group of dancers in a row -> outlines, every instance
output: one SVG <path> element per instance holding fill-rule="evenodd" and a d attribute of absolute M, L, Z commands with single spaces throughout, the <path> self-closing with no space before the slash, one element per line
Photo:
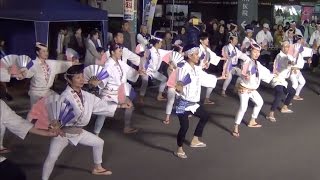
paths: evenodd
<path fill-rule="evenodd" d="M 226 90 L 231 81 L 233 74 L 238 76 L 235 87 L 240 99 L 240 106 L 235 118 L 235 125 L 231 131 L 233 136 L 239 137 L 239 126 L 247 109 L 249 99 L 255 104 L 251 118 L 246 126 L 256 128 L 262 127 L 256 120 L 263 105 L 263 99 L 257 90 L 260 85 L 261 80 L 271 84 L 275 90 L 274 99 L 270 112 L 266 118 L 273 122 L 276 121 L 275 112 L 285 96 L 284 104 L 281 108 L 281 113 L 293 113 L 288 107 L 293 99 L 302 100 L 299 95 L 305 81 L 300 71 L 306 62 L 304 58 L 304 39 L 300 36 L 295 36 L 295 41 L 292 45 L 288 41 L 282 42 L 282 49 L 275 59 L 272 73 L 258 61 L 262 47 L 249 37 L 240 49 L 237 48 L 238 38 L 234 36 L 229 36 L 229 44 L 223 48 L 223 57 L 218 56 L 209 49 L 208 33 L 201 33 L 199 45 L 189 44 L 181 48 L 177 43 L 173 51 L 167 51 L 160 49 L 162 39 L 153 37 L 148 44 L 138 44 L 136 52 L 132 52 L 123 46 L 123 35 L 120 31 L 114 34 L 114 42 L 109 46 L 107 58 L 103 60 L 103 67 L 109 75 L 105 78 L 99 78 L 94 74 L 86 73 L 86 67 L 80 64 L 75 58 L 71 61 L 48 60 L 48 48 L 43 44 L 37 42 L 36 47 L 37 58 L 33 62 L 32 67 L 19 69 L 19 73 L 14 76 L 18 79 L 31 78 L 29 93 L 32 111 L 36 111 L 36 104 L 56 93 L 50 89 L 54 82 L 55 76 L 60 73 L 65 73 L 64 77 L 68 85 L 59 97 L 65 102 L 72 106 L 74 117 L 64 124 L 54 125 L 50 119 L 46 130 L 37 130 L 37 134 L 52 136 L 49 152 L 43 166 L 42 179 L 48 180 L 56 161 L 63 150 L 69 143 L 73 145 L 81 144 L 92 147 L 94 164 L 92 174 L 99 175 L 112 175 L 111 169 L 101 167 L 104 142 L 99 136 L 106 117 L 113 117 L 117 109 L 124 109 L 124 133 L 135 133 L 139 130 L 132 127 L 131 118 L 133 111 L 133 88 L 130 83 L 135 83 L 140 76 L 142 80 L 139 96 L 139 103 L 143 103 L 147 88 L 149 79 L 160 81 L 159 92 L 156 100 L 167 101 L 165 123 L 169 125 L 171 112 L 175 108 L 175 114 L 179 117 L 180 127 L 177 136 L 177 150 L 173 153 L 180 158 L 187 158 L 183 145 L 189 126 L 189 117 L 195 116 L 200 118 L 195 130 L 190 146 L 195 148 L 207 146 L 204 141 L 200 140 L 209 117 L 200 100 L 201 88 L 205 87 L 206 93 L 204 104 L 213 104 L 209 97 L 216 86 L 217 80 L 224 80 L 222 95 L 226 97 Z M 1 99 L 1 133 L 7 128 L 19 136 L 24 138 L 28 131 L 35 132 L 33 125 L 27 121 L 22 121 Z M 211 66 L 217 66 L 220 61 L 224 61 L 222 76 L 217 77 L 206 70 Z M 9 67 L 1 67 L 1 82 L 9 82 L 11 77 Z M 84 129 L 88 124 L 93 114 L 98 115 L 96 120 L 94 129 L 92 133 Z M 82 89 L 85 84 L 99 88 L 98 96 Z M 33 122 L 37 120 L 36 116 L 29 114 L 28 119 Z M 167 97 L 163 96 L 167 85 Z M 290 79 L 292 86 L 287 86 Z"/>

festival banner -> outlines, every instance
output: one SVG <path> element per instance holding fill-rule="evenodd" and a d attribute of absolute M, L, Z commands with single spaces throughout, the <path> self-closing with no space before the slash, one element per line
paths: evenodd
<path fill-rule="evenodd" d="M 134 0 L 124 0 L 124 20 L 130 21 L 134 20 Z"/>
<path fill-rule="evenodd" d="M 143 20 L 143 24 L 146 24 L 147 25 L 148 33 L 151 34 L 152 30 L 152 26 L 155 12 L 156 6 L 158 0 L 145 0 L 144 7 Z"/>

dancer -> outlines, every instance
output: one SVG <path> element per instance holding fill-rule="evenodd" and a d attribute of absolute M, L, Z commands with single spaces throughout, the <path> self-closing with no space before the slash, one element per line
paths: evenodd
<path fill-rule="evenodd" d="M 154 38 L 149 41 L 152 46 L 150 50 L 150 59 L 147 59 L 147 64 L 146 73 L 147 74 L 142 76 L 142 83 L 140 91 L 140 102 L 143 102 L 143 97 L 145 96 L 147 87 L 148 85 L 148 81 L 149 77 L 152 78 L 156 79 L 160 81 L 159 91 L 157 96 L 157 100 L 160 101 L 165 101 L 166 99 L 163 95 L 164 90 L 166 86 L 167 77 L 162 74 L 158 71 L 160 67 L 162 60 L 162 59 L 160 55 L 160 50 L 162 43 L 162 39 L 158 38 Z"/>
<path fill-rule="evenodd" d="M 44 130 L 36 129 L 33 124 L 17 115 L 5 102 L 0 99 L 0 130 L 8 128 L 8 130 L 22 139 L 26 139 L 25 138 L 29 132 L 30 133 L 42 136 L 53 137 L 57 136 L 57 133 L 46 130 Z M 26 178 L 25 174 L 19 166 L 0 155 L 0 169 L 1 179 L 8 180 L 25 180 Z M 2 88 L 1 90 L 0 88 L 0 94 L 4 93 Z"/>
<path fill-rule="evenodd" d="M 199 122 L 197 126 L 192 140 L 190 146 L 195 148 L 200 147 L 206 147 L 205 143 L 200 141 L 199 139 L 202 135 L 205 126 L 209 118 L 208 114 L 201 105 L 197 104 L 200 100 L 201 89 L 201 85 L 204 81 L 208 81 L 210 78 L 207 73 L 203 72 L 202 67 L 195 65 L 199 63 L 199 48 L 197 45 L 189 44 L 184 47 L 183 51 L 187 62 L 178 70 L 177 79 L 176 91 L 181 94 L 176 104 L 176 113 L 179 119 L 180 123 L 180 128 L 177 137 L 177 142 L 178 148 L 174 155 L 180 158 L 187 158 L 187 156 L 183 149 L 183 145 L 187 131 L 189 127 L 189 121 L 188 116 L 192 114 L 195 116 L 200 118 Z"/>
<path fill-rule="evenodd" d="M 274 90 L 274 98 L 269 114 L 266 118 L 272 122 L 276 122 L 276 119 L 274 115 L 275 110 L 279 107 L 281 101 L 285 96 L 284 104 L 281 109 L 281 113 L 292 113 L 293 111 L 288 108 L 295 94 L 295 89 L 291 86 L 288 85 L 287 79 L 289 78 L 291 69 L 291 65 L 293 61 L 293 57 L 289 55 L 288 54 L 290 43 L 286 41 L 282 43 L 282 49 L 278 55 L 276 57 L 274 61 L 273 72 L 274 75 L 275 73 L 275 78 L 273 78 L 271 85 L 273 86 Z"/>
<path fill-rule="evenodd" d="M 249 48 L 251 44 L 257 44 L 253 37 L 253 32 L 254 32 L 252 27 L 249 25 L 245 27 L 246 37 L 244 39 L 242 43 L 241 50 L 244 54 L 245 52 L 247 56 L 250 56 L 250 51 L 248 51 L 248 47 Z"/>
<path fill-rule="evenodd" d="M 172 112 L 172 111 L 176 96 L 176 88 L 175 90 L 177 74 L 178 69 L 184 65 L 185 61 L 183 57 L 182 47 L 174 46 L 173 51 L 173 53 L 168 70 L 168 73 L 169 77 L 167 83 L 168 90 L 167 91 L 167 96 L 166 113 L 165 121 L 164 119 L 163 122 L 165 124 L 169 124 L 170 122 L 170 116 Z"/>
<path fill-rule="evenodd" d="M 110 175 L 112 174 L 111 170 L 106 169 L 101 166 L 104 142 L 101 138 L 83 129 L 89 122 L 92 114 L 108 116 L 109 117 L 113 117 L 114 113 L 114 109 L 118 106 L 111 103 L 106 104 L 106 102 L 97 97 L 92 94 L 82 90 L 84 84 L 83 69 L 83 65 L 74 65 L 68 69 L 65 75 L 68 85 L 65 91 L 61 94 L 61 98 L 63 98 L 69 101 L 73 107 L 75 114 L 75 118 L 68 122 L 62 130 L 65 134 L 65 136 L 54 137 L 51 142 L 48 155 L 44 163 L 42 175 L 42 180 L 48 180 L 53 169 L 56 161 L 63 150 L 66 146 L 70 143 L 75 146 L 81 144 L 93 147 L 93 153 L 94 167 L 91 174 L 98 175 Z M 100 82 L 95 80 L 91 80 L 89 83 L 96 85 Z"/>
<path fill-rule="evenodd" d="M 305 43 L 304 37 L 300 35 L 296 35 L 295 37 L 294 35 L 294 43 L 290 48 L 290 52 L 295 59 L 294 65 L 293 65 L 291 69 L 292 69 L 290 77 L 291 83 L 292 81 L 292 86 L 296 91 L 295 95 L 293 99 L 296 100 L 300 101 L 304 99 L 300 96 L 300 94 L 306 82 L 306 81 L 301 72 L 301 69 L 303 69 L 305 63 L 311 63 L 311 60 L 305 61 L 303 56 L 302 53 L 303 52 L 305 47 L 303 47 Z"/>
<path fill-rule="evenodd" d="M 123 46 L 119 44 L 115 43 L 111 44 L 109 49 L 111 56 L 106 62 L 105 67 L 109 75 L 108 77 L 102 81 L 99 86 L 101 89 L 100 97 L 104 100 L 108 102 L 113 102 L 119 105 L 120 108 L 125 108 L 124 119 L 124 128 L 123 132 L 126 134 L 135 133 L 139 130 L 131 127 L 132 115 L 134 109 L 133 104 L 129 98 L 130 92 L 132 87 L 127 81 L 127 77 L 126 73 L 130 67 L 125 63 L 121 59 Z M 106 116 L 99 115 L 96 120 L 95 124 L 94 133 L 98 136 L 103 126 Z M 120 91 L 121 88 L 126 91 Z M 124 97 L 122 101 L 120 96 Z"/>
<path fill-rule="evenodd" d="M 225 62 L 222 74 L 222 76 L 226 78 L 223 84 L 223 86 L 221 94 L 224 97 L 226 97 L 226 91 L 232 79 L 232 76 L 235 75 L 240 76 L 241 74 L 241 70 L 239 66 L 240 66 L 238 61 L 240 58 L 243 62 L 250 61 L 250 59 L 246 54 L 241 52 L 236 46 L 238 43 L 238 38 L 235 36 L 230 36 L 229 39 L 229 44 L 223 48 L 223 56 L 227 58 L 227 61 Z"/>
<path fill-rule="evenodd" d="M 273 76 L 267 68 L 260 64 L 257 60 L 260 55 L 261 47 L 257 44 L 251 44 L 251 60 L 246 62 L 242 68 L 242 73 L 238 89 L 238 93 L 240 100 L 240 105 L 239 109 L 235 118 L 235 123 L 232 135 L 236 137 L 240 137 L 239 130 L 239 126 L 243 118 L 246 111 L 247 111 L 248 103 L 249 99 L 255 104 L 251 118 L 247 126 L 253 128 L 258 128 L 263 127 L 255 121 L 256 120 L 263 105 L 263 100 L 257 89 L 259 87 L 261 80 L 262 80 L 268 83 L 272 80 Z"/>
<path fill-rule="evenodd" d="M 215 66 L 217 66 L 221 59 L 222 60 L 227 60 L 224 58 L 222 58 L 218 56 L 213 52 L 211 50 L 209 47 L 209 37 L 208 33 L 201 33 L 199 39 L 200 37 L 200 51 L 199 53 L 200 57 L 199 62 L 200 60 L 200 66 L 204 68 L 204 69 L 208 69 L 211 64 Z M 212 92 L 216 85 L 217 80 L 216 76 L 213 75 L 213 78 L 210 79 L 212 86 L 205 86 L 206 88 L 206 94 L 204 102 L 204 104 L 214 104 L 214 102 L 210 100 L 210 96 Z"/>
<path fill-rule="evenodd" d="M 36 43 L 35 52 L 36 50 L 37 58 L 33 61 L 34 65 L 28 70 L 24 70 L 25 77 L 23 78 L 31 78 L 29 91 L 28 93 L 30 97 L 30 102 L 31 106 L 39 100 L 40 98 L 48 96 L 51 94 L 55 93 L 54 91 L 50 89 L 54 83 L 55 77 L 58 74 L 66 72 L 66 70 L 74 64 L 79 63 L 75 61 L 71 62 L 69 61 L 49 60 L 48 59 L 48 49 L 46 45 L 40 43 Z"/>

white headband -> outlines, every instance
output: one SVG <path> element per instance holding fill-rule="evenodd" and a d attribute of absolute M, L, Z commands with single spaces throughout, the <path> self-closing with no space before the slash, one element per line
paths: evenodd
<path fill-rule="evenodd" d="M 186 56 L 190 55 L 194 53 L 199 50 L 199 47 L 194 47 L 184 52 Z"/>

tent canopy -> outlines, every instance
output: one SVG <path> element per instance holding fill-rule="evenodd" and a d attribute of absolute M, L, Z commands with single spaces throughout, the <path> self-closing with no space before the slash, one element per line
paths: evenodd
<path fill-rule="evenodd" d="M 75 0 L 23 0 L 25 1 L 17 0 L 0 0 L 0 18 L 5 19 L 21 20 L 30 21 L 47 21 L 51 22 L 66 21 L 96 21 L 107 20 L 108 16 L 107 11 L 102 10 L 88 6 L 89 5 L 84 5 L 79 2 Z"/>

